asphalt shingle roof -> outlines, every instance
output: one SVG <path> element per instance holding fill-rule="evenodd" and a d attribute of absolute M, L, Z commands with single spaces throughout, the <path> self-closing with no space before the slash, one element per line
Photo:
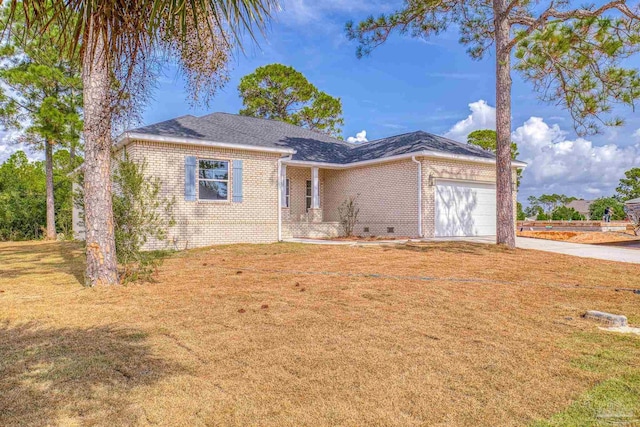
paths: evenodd
<path fill-rule="evenodd" d="M 588 200 L 578 199 L 580 200 L 576 200 L 572 201 L 565 206 L 569 208 L 574 208 L 577 212 L 582 213 L 589 213 L 590 211 L 590 207 L 593 201 L 592 200 Z"/>
<path fill-rule="evenodd" d="M 134 133 L 168 137 L 179 137 L 212 142 L 221 142 L 271 148 L 290 148 L 296 150 L 292 160 L 320 162 L 342 164 L 376 159 L 422 151 L 427 151 L 491 159 L 495 159 L 494 154 L 478 147 L 461 143 L 436 135 L 421 131 L 403 134 L 359 144 L 348 143 L 317 132 L 279 121 L 262 119 L 225 113 L 214 113 L 200 117 L 188 115 L 128 131 Z"/>

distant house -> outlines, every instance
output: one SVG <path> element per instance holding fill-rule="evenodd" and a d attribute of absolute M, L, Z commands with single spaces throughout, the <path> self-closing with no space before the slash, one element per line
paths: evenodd
<path fill-rule="evenodd" d="M 574 200 L 564 206 L 575 209 L 579 213 L 584 216 L 586 220 L 590 220 L 590 207 L 593 201 L 594 200 L 588 200 L 581 199 L 577 200 Z"/>
<path fill-rule="evenodd" d="M 421 131 L 409 133 L 360 144 L 354 144 L 286 123 L 223 113 L 213 113 L 202 117 L 186 116 L 131 130 L 119 136 L 114 147 L 116 157 L 124 149 L 133 161 L 147 160 L 147 173 L 162 180 L 162 194 L 176 199 L 174 211 L 175 225 L 168 232 L 169 241 L 179 247 L 192 247 L 223 243 L 250 242 L 273 242 L 292 237 L 319 238 L 337 236 L 341 231 L 338 207 L 351 196 L 356 197 L 360 212 L 354 234 L 368 236 L 401 236 L 414 237 L 494 235 L 496 231 L 496 186 L 495 155 L 480 148 Z M 511 165 L 514 183 L 517 169 L 526 165 L 514 160 Z M 162 243 L 150 242 L 148 248 L 158 248 Z M 75 233 L 81 238 L 83 232 L 78 226 Z M 515 208 L 516 185 L 512 189 Z"/>
<path fill-rule="evenodd" d="M 634 198 L 624 202 L 624 207 L 625 211 L 628 215 L 631 218 L 635 221 L 640 223 L 640 198 Z"/>
<path fill-rule="evenodd" d="M 625 205 L 630 206 L 640 206 L 640 198 L 636 198 L 634 199 L 628 200 L 624 202 Z"/>

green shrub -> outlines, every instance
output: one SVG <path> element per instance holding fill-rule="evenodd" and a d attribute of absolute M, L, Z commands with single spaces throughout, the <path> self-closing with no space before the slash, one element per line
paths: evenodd
<path fill-rule="evenodd" d="M 162 257 L 155 253 L 143 252 L 142 248 L 151 239 L 163 241 L 167 239 L 167 229 L 174 224 L 173 213 L 175 199 L 169 199 L 160 195 L 161 183 L 160 178 L 150 178 L 146 173 L 146 160 L 140 163 L 131 161 L 125 153 L 124 158 L 117 161 L 113 176 L 114 191 L 113 198 L 113 206 L 117 260 L 121 268 L 121 281 L 149 280 L 152 273 L 156 268 Z"/>
<path fill-rule="evenodd" d="M 604 215 L 604 211 L 606 207 L 612 207 L 612 213 L 611 220 L 622 220 L 626 219 L 627 215 L 624 210 L 624 205 L 618 200 L 612 197 L 603 197 L 605 198 L 600 198 L 593 201 L 590 206 L 590 218 L 595 221 L 602 220 Z"/>
<path fill-rule="evenodd" d="M 578 212 L 573 208 L 568 207 L 564 206 L 559 206 L 553 211 L 551 216 L 552 220 L 583 220 L 586 218 Z"/>
<path fill-rule="evenodd" d="M 541 212 L 537 214 L 536 220 L 541 221 L 545 221 L 550 219 L 550 217 L 545 213 L 541 211 Z"/>
<path fill-rule="evenodd" d="M 169 251 L 142 251 L 143 246 L 151 239 L 166 241 L 168 228 L 174 224 L 173 211 L 175 200 L 160 196 L 161 179 L 146 176 L 146 160 L 140 163 L 130 160 L 126 152 L 123 158 L 114 159 L 113 186 L 112 203 L 113 207 L 116 253 L 119 266 L 120 282 L 125 283 L 140 280 L 150 281 L 152 274 Z M 79 209 L 82 223 L 84 221 L 83 208 L 84 198 L 82 173 L 78 173 L 74 178 L 79 187 L 73 194 L 75 207 Z"/>
<path fill-rule="evenodd" d="M 524 211 L 523 210 L 522 204 L 519 202 L 517 202 L 517 219 L 518 221 L 522 221 L 526 219 L 526 215 Z"/>

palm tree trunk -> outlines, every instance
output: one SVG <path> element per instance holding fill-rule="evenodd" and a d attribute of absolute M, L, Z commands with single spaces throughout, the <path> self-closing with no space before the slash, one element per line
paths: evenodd
<path fill-rule="evenodd" d="M 46 180 L 46 240 L 56 240 L 55 210 L 54 193 L 53 170 L 53 141 L 45 141 L 45 158 Z"/>
<path fill-rule="evenodd" d="M 110 75 L 104 37 L 97 29 L 94 18 L 89 22 L 88 33 L 85 39 L 82 69 L 83 82 L 85 159 L 84 166 L 84 199 L 87 259 L 85 281 L 88 286 L 118 284 L 112 205 L 110 160 L 111 162 L 111 114 L 110 91 Z"/>
<path fill-rule="evenodd" d="M 503 244 L 510 248 L 515 248 L 515 228 L 512 186 L 511 151 L 511 90 L 512 86 L 510 62 L 510 50 L 506 47 L 510 40 L 510 25 L 504 13 L 507 7 L 507 0 L 494 0 L 493 4 L 495 20 L 496 46 L 496 123 L 497 141 L 496 164 L 497 186 L 497 244 Z"/>

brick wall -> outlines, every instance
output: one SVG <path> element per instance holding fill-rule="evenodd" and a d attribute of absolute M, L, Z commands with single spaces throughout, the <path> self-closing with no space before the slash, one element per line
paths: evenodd
<path fill-rule="evenodd" d="M 322 238 L 337 237 L 342 235 L 342 228 L 338 222 L 324 222 L 320 223 L 304 222 L 283 222 L 282 226 L 283 238 Z"/>
<path fill-rule="evenodd" d="M 277 164 L 278 154 L 226 149 L 148 142 L 135 141 L 126 147 L 131 160 L 147 159 L 147 174 L 161 179 L 162 185 L 161 194 L 165 197 L 175 197 L 174 216 L 176 224 L 168 230 L 168 245 L 162 242 L 152 241 L 147 244 L 146 249 L 157 249 L 167 247 L 180 249 L 205 246 L 214 244 L 243 242 L 260 243 L 277 241 L 277 208 L 278 204 L 277 175 Z M 229 161 L 229 201 L 184 201 L 185 172 L 185 156 Z M 238 203 L 231 202 L 232 184 L 232 159 L 243 159 L 243 201 Z"/>
<path fill-rule="evenodd" d="M 339 221 L 338 207 L 350 196 L 357 196 L 357 203 L 360 210 L 357 224 L 354 231 L 355 235 L 372 236 L 390 235 L 401 236 L 416 236 L 418 208 L 417 203 L 417 165 L 410 160 L 399 161 L 343 170 L 323 170 L 324 182 L 324 221 Z M 388 233 L 388 227 L 393 227 L 394 233 Z M 364 228 L 368 227 L 369 231 L 365 233 Z"/>
<path fill-rule="evenodd" d="M 278 154 L 136 141 L 126 147 L 132 161 L 146 159 L 148 173 L 162 181 L 161 196 L 175 198 L 174 216 L 176 223 L 168 232 L 168 243 L 150 241 L 145 249 L 200 247 L 213 244 L 244 242 L 272 242 L 277 240 L 277 164 Z M 290 207 L 283 210 L 283 237 L 326 237 L 340 234 L 338 206 L 350 196 L 356 196 L 360 212 L 354 234 L 366 236 L 407 236 L 414 237 L 418 236 L 417 165 L 409 159 L 400 161 L 343 170 L 319 169 L 320 207 L 323 224 L 309 224 L 306 208 L 306 181 L 311 179 L 311 168 L 287 166 L 287 176 L 290 180 Z M 184 164 L 186 156 L 230 161 L 229 194 L 232 188 L 231 160 L 243 159 L 243 203 L 228 202 L 184 201 Z M 495 183 L 495 165 L 421 158 L 422 172 L 423 233 L 425 237 L 433 237 L 435 230 L 435 183 L 437 178 L 487 182 Z M 514 191 L 514 216 L 516 195 Z M 394 233 L 387 232 L 391 226 Z"/>

